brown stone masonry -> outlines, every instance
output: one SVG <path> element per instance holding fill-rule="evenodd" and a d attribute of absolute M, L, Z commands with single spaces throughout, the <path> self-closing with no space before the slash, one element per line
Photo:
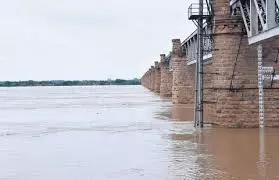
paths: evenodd
<path fill-rule="evenodd" d="M 206 121 L 219 126 L 232 127 L 259 127 L 258 90 L 257 59 L 257 45 L 248 45 L 248 42 L 241 18 L 231 16 L 228 0 L 213 0 L 214 16 L 213 50 L 211 63 L 204 66 L 204 106 L 207 113 L 207 117 Z M 155 63 L 155 68 L 153 65 L 150 70 L 144 74 L 141 80 L 142 85 L 147 88 L 158 93 L 162 96 L 172 96 L 172 100 L 173 104 L 194 104 L 195 76 L 195 64 L 187 65 L 187 59 L 182 56 L 181 40 L 177 39 L 172 40 L 173 48 L 172 46 L 171 60 L 167 62 L 164 54 L 162 54 L 160 63 Z M 265 88 L 264 92 L 265 98 L 265 126 L 279 126 L 279 82 L 273 82 L 269 79 L 265 79 Z M 279 38 L 266 41 L 263 43 L 264 53 L 263 51 L 264 66 L 275 66 L 279 75 L 279 64 L 274 61 L 278 55 L 279 43 Z M 168 67 L 172 62 L 172 72 Z"/>
<path fill-rule="evenodd" d="M 148 88 L 148 77 L 147 79 L 148 72 L 147 72 L 142 76 L 141 81 L 142 86 L 145 86 L 143 87 Z"/>
<path fill-rule="evenodd" d="M 185 85 L 186 81 L 186 76 L 185 72 L 186 64 L 186 60 L 181 57 L 181 43 L 180 39 L 173 39 L 172 42 L 173 45 L 172 50 L 171 58 L 173 74 L 173 79 L 172 96 L 172 100 L 173 104 L 183 104 L 187 103 L 185 97 L 187 92 L 186 89 Z"/>
<path fill-rule="evenodd" d="M 141 83 L 142 85 L 150 90 L 151 90 L 151 67 L 143 76 L 141 79 Z"/>
<path fill-rule="evenodd" d="M 257 57 L 256 46 L 249 46 L 247 38 L 243 29 L 243 23 L 237 19 L 230 17 L 229 7 L 226 0 L 215 0 L 214 6 L 215 12 L 214 43 L 213 60 L 209 72 L 215 72 L 216 74 L 212 76 L 211 84 L 205 83 L 205 88 L 211 91 L 206 95 L 212 97 L 211 104 L 215 104 L 215 109 L 211 108 L 212 117 L 211 121 L 215 124 L 228 127 L 258 127 L 259 123 L 258 116 L 259 116 L 258 109 L 257 68 Z M 269 89 L 265 95 L 266 102 L 265 106 L 266 112 L 265 114 L 266 126 L 279 126 L 279 121 L 278 115 L 279 111 L 279 102 L 276 98 L 279 93 L 277 89 Z M 265 66 L 271 63 L 271 60 L 275 58 L 275 49 L 271 49 L 270 42 L 265 44 L 264 59 Z M 273 42 L 278 47 L 279 43 Z"/>
<path fill-rule="evenodd" d="M 161 54 L 160 57 L 161 58 L 160 62 L 161 76 L 160 92 L 160 96 L 165 97 L 171 97 L 172 95 L 172 81 L 173 77 L 172 75 L 172 71 L 169 71 L 169 65 L 165 58 L 165 54 Z"/>
<path fill-rule="evenodd" d="M 156 60 L 155 65 L 155 90 L 154 88 L 155 93 L 160 93 L 161 78 L 161 70 L 158 62 Z"/>
<path fill-rule="evenodd" d="M 153 66 L 151 66 L 151 78 L 150 82 L 151 86 L 150 84 L 150 90 L 153 91 L 155 90 L 155 67 Z"/>

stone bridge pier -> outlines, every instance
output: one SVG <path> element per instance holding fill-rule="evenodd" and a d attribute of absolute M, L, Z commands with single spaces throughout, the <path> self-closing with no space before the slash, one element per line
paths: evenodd
<path fill-rule="evenodd" d="M 155 64 L 154 69 L 155 67 L 154 74 L 155 78 L 154 87 L 154 92 L 156 93 L 160 93 L 161 79 L 161 69 L 158 61 L 155 61 Z"/>
<path fill-rule="evenodd" d="M 172 99 L 173 104 L 193 104 L 194 102 L 194 78 L 192 72 L 194 71 L 193 66 L 187 66 L 187 61 L 185 56 L 182 56 L 182 48 L 180 39 L 173 39 L 172 42 L 173 44 L 171 58 L 173 73 L 172 97 Z"/>
<path fill-rule="evenodd" d="M 214 11 L 214 27 L 213 40 L 212 63 L 205 68 L 205 89 L 209 94 L 205 94 L 205 98 L 210 97 L 212 99 L 204 103 L 209 106 L 211 115 L 211 122 L 220 126 L 237 127 L 258 127 L 259 125 L 258 77 L 257 70 L 258 63 L 257 58 L 257 45 L 249 45 L 243 22 L 239 17 L 233 17 L 231 14 L 230 8 L 227 0 L 216 0 L 213 5 Z M 266 83 L 265 106 L 266 111 L 265 116 L 265 126 L 279 126 L 279 101 L 278 97 L 279 91 L 274 84 L 272 88 L 270 81 L 266 81 Z M 272 66 L 276 57 L 279 45 L 277 38 L 272 40 L 264 42 L 264 62 L 265 66 Z"/>
<path fill-rule="evenodd" d="M 163 97 L 171 97 L 172 95 L 172 91 L 173 75 L 172 71 L 170 69 L 170 63 L 169 59 L 167 59 L 165 54 L 161 54 L 160 57 L 160 62 L 156 61 L 154 62 L 154 66 L 150 66 L 152 67 L 142 76 L 141 81 L 142 86 L 143 86 L 148 89 Z"/>
<path fill-rule="evenodd" d="M 166 55 L 165 54 L 161 54 L 160 57 L 160 61 L 161 77 L 160 92 L 160 96 L 165 97 L 171 97 L 172 95 L 172 90 L 173 74 L 169 67 L 169 63 L 166 59 Z"/>
<path fill-rule="evenodd" d="M 142 76 L 141 80 L 141 84 L 146 88 L 152 91 L 153 76 L 155 75 L 152 75 L 152 68 L 151 68 Z"/>
<path fill-rule="evenodd" d="M 204 48 L 209 48 L 204 55 L 204 107 L 207 114 L 205 121 L 214 125 L 228 127 L 259 127 L 259 107 L 258 70 L 258 60 L 257 43 L 253 44 L 249 44 L 249 38 L 242 17 L 237 15 L 233 15 L 230 4 L 228 0 L 212 0 L 212 4 L 213 12 L 212 23 L 204 27 L 211 38 L 210 40 L 204 40 Z M 142 78 L 142 85 L 162 96 L 172 97 L 172 101 L 174 105 L 190 105 L 194 104 L 196 83 L 195 80 L 197 45 L 197 32 L 195 31 L 182 42 L 178 39 L 172 39 L 172 52 L 167 56 L 162 53 L 160 62 L 155 64 Z M 272 69 L 272 75 L 264 76 L 264 106 L 265 112 L 264 117 L 265 121 L 264 125 L 270 127 L 279 126 L 279 81 L 274 79 L 275 75 L 279 75 L 278 67 L 279 55 L 279 38 L 277 36 L 261 42 L 263 49 L 263 65 Z"/>

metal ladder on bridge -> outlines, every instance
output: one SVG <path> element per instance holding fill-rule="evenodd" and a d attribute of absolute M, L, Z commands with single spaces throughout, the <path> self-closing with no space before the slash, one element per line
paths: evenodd
<path fill-rule="evenodd" d="M 203 111 L 203 76 L 204 72 L 203 70 L 203 66 L 204 46 L 205 38 L 206 38 L 210 37 L 204 33 L 204 20 L 206 20 L 206 23 L 211 23 L 212 13 L 212 0 L 199 0 L 199 4 L 191 4 L 189 8 L 188 9 L 188 19 L 193 21 L 194 23 L 198 28 L 198 44 L 197 49 L 198 47 L 198 53 L 196 65 L 196 78 L 195 103 L 195 112 L 194 127 L 199 128 L 203 128 L 204 124 Z M 204 1 L 205 1 L 206 6 L 204 8 Z"/>

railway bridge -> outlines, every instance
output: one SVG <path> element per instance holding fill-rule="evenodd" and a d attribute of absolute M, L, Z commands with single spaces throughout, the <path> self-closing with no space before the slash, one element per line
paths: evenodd
<path fill-rule="evenodd" d="M 278 63 L 279 55 L 279 0 L 205 0 L 200 8 L 200 4 L 192 4 L 188 10 L 188 18 L 194 22 L 201 30 L 197 30 L 184 40 L 177 39 L 173 39 L 171 52 L 167 55 L 161 54 L 159 60 L 142 76 L 141 81 L 142 85 L 160 95 L 163 96 L 171 97 L 173 104 L 196 104 L 197 109 L 197 97 L 198 90 L 202 88 L 202 98 L 198 100 L 203 104 L 199 108 L 206 109 L 209 114 L 206 121 L 214 125 L 228 127 L 270 127 L 279 126 L 279 67 Z M 201 82 L 198 77 L 202 78 Z"/>

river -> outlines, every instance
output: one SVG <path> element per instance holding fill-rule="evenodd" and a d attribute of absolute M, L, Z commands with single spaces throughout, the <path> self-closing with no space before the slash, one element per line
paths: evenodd
<path fill-rule="evenodd" d="M 231 129 L 207 127 L 201 131 L 195 131 L 192 121 L 181 121 L 179 117 L 192 117 L 192 110 L 187 107 L 172 108 L 170 99 L 162 99 L 140 86 L 94 86 L 90 87 L 38 87 L 0 88 L 0 179 L 7 180 L 139 180 L 188 180 L 211 179 L 279 179 L 279 129 L 267 128 L 261 131 L 257 129 Z"/>

